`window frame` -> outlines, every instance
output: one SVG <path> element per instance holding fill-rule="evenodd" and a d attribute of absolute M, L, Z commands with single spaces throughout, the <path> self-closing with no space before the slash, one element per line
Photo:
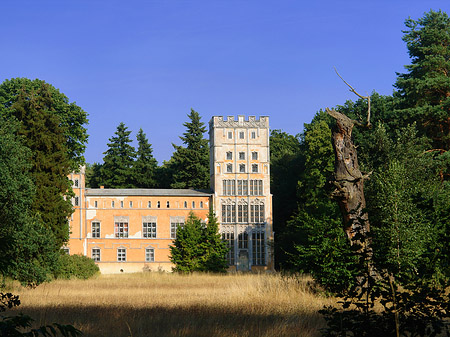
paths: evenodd
<path fill-rule="evenodd" d="M 92 221 L 91 224 L 91 237 L 94 238 L 100 238 L 101 236 L 101 222 L 99 221 Z"/>
<path fill-rule="evenodd" d="M 127 249 L 123 247 L 119 247 L 118 249 L 117 247 L 117 262 L 126 262 L 127 260 Z"/>
<path fill-rule="evenodd" d="M 114 222 L 114 232 L 115 238 L 128 238 L 129 228 L 129 223 L 124 221 L 118 221 Z"/>
<path fill-rule="evenodd" d="M 97 247 L 95 247 L 91 249 L 91 257 L 94 262 L 100 262 L 101 260 L 101 249 Z"/>
<path fill-rule="evenodd" d="M 146 221 L 142 223 L 142 234 L 143 238 L 157 238 L 157 223 L 155 222 Z"/>
<path fill-rule="evenodd" d="M 145 262 L 155 262 L 155 248 L 151 247 L 146 247 L 145 250 Z"/>

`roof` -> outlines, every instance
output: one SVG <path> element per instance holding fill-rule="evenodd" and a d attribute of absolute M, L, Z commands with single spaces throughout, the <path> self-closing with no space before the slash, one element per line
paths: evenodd
<path fill-rule="evenodd" d="M 87 188 L 86 191 L 86 196 L 169 196 L 192 197 L 208 197 L 212 195 L 212 192 L 207 190 L 181 189 L 140 189 L 136 188 L 128 189 L 95 189 Z"/>

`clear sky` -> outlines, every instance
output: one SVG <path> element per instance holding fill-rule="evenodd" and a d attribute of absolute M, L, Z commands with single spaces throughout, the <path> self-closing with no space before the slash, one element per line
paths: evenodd
<path fill-rule="evenodd" d="M 90 121 L 88 126 L 89 142 L 85 155 L 87 162 L 101 162 L 109 140 L 120 122 L 124 122 L 132 132 L 133 140 L 141 126 L 154 148 L 154 154 L 159 163 L 170 158 L 173 151 L 172 143 L 180 144 L 179 136 L 186 130 L 183 125 L 191 108 L 199 112 L 206 125 L 213 115 L 269 115 L 271 129 L 281 129 L 291 134 L 299 133 L 319 109 L 343 104 L 347 100 L 356 98 L 336 75 L 333 66 L 361 95 L 375 91 L 387 95 L 392 94 L 397 72 L 404 72 L 403 66 L 410 63 L 405 43 L 401 40 L 405 18 L 417 19 L 430 9 L 450 12 L 450 0 L 348 0 L 285 1 L 247 0 L 146 0 L 54 0 L 1 0 L 0 5 L 1 19 L 0 80 L 18 77 L 39 78 L 53 85 L 88 112 Z"/>

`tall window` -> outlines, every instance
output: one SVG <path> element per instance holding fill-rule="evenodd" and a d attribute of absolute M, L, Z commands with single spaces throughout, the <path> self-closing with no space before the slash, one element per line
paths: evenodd
<path fill-rule="evenodd" d="M 126 248 L 118 248 L 117 251 L 117 261 L 120 262 L 125 262 L 126 260 Z"/>
<path fill-rule="evenodd" d="M 245 173 L 245 164 L 240 164 L 239 167 L 239 172 L 241 173 Z"/>
<path fill-rule="evenodd" d="M 238 195 L 242 196 L 243 195 L 248 195 L 248 181 L 246 180 L 238 180 Z"/>
<path fill-rule="evenodd" d="M 232 139 L 233 132 L 232 134 L 232 132 L 228 132 L 228 139 Z"/>
<path fill-rule="evenodd" d="M 232 232 L 225 232 L 223 233 L 222 234 L 222 238 L 226 243 L 229 250 L 227 254 L 227 260 L 229 265 L 234 265 L 235 263 L 234 243 L 234 233 Z"/>
<path fill-rule="evenodd" d="M 76 179 L 74 181 L 74 186 L 77 187 L 79 186 L 79 181 L 80 180 Z"/>
<path fill-rule="evenodd" d="M 143 237 L 146 238 L 156 238 L 156 231 L 157 225 L 156 227 L 156 222 L 143 222 Z"/>
<path fill-rule="evenodd" d="M 94 208 L 98 208 L 98 201 L 94 201 Z"/>
<path fill-rule="evenodd" d="M 145 261 L 148 262 L 154 262 L 155 260 L 155 253 L 154 248 L 146 248 L 145 253 Z"/>
<path fill-rule="evenodd" d="M 229 151 L 227 152 L 226 153 L 226 159 L 228 160 L 232 160 L 232 156 L 233 158 L 232 153 L 233 152 Z"/>
<path fill-rule="evenodd" d="M 265 214 L 264 204 L 262 203 L 258 204 L 252 204 L 250 207 L 250 221 L 254 223 L 264 223 L 265 221 Z"/>
<path fill-rule="evenodd" d="M 252 152 L 252 160 L 258 160 L 258 152 Z"/>
<path fill-rule="evenodd" d="M 195 206 L 195 201 L 192 201 L 192 207 L 194 210 Z"/>
<path fill-rule="evenodd" d="M 100 248 L 92 248 L 91 255 L 92 259 L 96 262 L 102 261 L 101 260 L 101 253 Z"/>
<path fill-rule="evenodd" d="M 120 207 L 123 208 L 124 206 L 124 202 L 122 201 L 120 201 Z"/>
<path fill-rule="evenodd" d="M 234 202 L 229 202 L 227 203 L 223 203 L 222 206 L 222 222 L 225 223 L 235 223 L 236 221 L 236 206 Z"/>
<path fill-rule="evenodd" d="M 243 232 L 243 233 L 238 234 L 238 248 L 241 249 L 247 249 L 248 247 L 248 236 L 247 232 Z"/>
<path fill-rule="evenodd" d="M 147 207 L 150 208 L 151 208 L 151 201 L 148 201 Z"/>
<path fill-rule="evenodd" d="M 235 195 L 235 180 L 223 180 L 223 194 L 226 195 Z"/>
<path fill-rule="evenodd" d="M 160 208 L 161 204 L 160 206 L 160 201 L 157 201 L 157 208 Z"/>
<path fill-rule="evenodd" d="M 245 160 L 245 152 L 239 152 L 239 160 Z"/>
<path fill-rule="evenodd" d="M 133 207 L 133 203 L 131 200 L 129 203 L 129 207 L 132 208 Z"/>
<path fill-rule="evenodd" d="M 264 265 L 266 264 L 265 259 L 265 233 L 262 231 L 253 231 L 252 234 L 252 264 L 255 265 Z"/>
<path fill-rule="evenodd" d="M 203 201 L 200 201 L 200 208 L 203 208 Z"/>
<path fill-rule="evenodd" d="M 101 227 L 100 226 L 100 222 L 92 222 L 91 225 L 92 238 L 100 238 L 101 230 L 100 232 Z"/>
<path fill-rule="evenodd" d="M 75 206 L 79 206 L 79 198 L 77 195 L 74 199 L 74 204 Z"/>
<path fill-rule="evenodd" d="M 227 169 L 227 173 L 232 173 L 233 172 L 232 168 L 232 164 L 227 164 L 226 169 Z"/>
<path fill-rule="evenodd" d="M 263 181 L 261 180 L 250 180 L 250 195 L 263 195 Z"/>
<path fill-rule="evenodd" d="M 257 173 L 258 171 L 258 164 L 252 164 L 252 173 Z"/>
<path fill-rule="evenodd" d="M 111 201 L 111 208 L 115 208 L 115 201 Z"/>
<path fill-rule="evenodd" d="M 240 203 L 239 205 L 238 203 L 238 221 L 239 223 L 243 223 L 248 221 L 248 205 L 244 203 Z"/>
<path fill-rule="evenodd" d="M 166 208 L 170 208 L 170 203 L 168 200 L 166 203 Z"/>
<path fill-rule="evenodd" d="M 242 132 L 239 132 L 239 137 L 240 139 L 244 139 L 244 132 L 240 131 Z"/>
<path fill-rule="evenodd" d="M 188 205 L 187 201 L 184 201 L 184 208 L 187 208 L 188 206 Z"/>
<path fill-rule="evenodd" d="M 254 139 L 256 138 L 256 133 L 257 132 L 253 131 L 251 133 L 251 138 Z"/>
<path fill-rule="evenodd" d="M 115 222 L 115 237 L 118 238 L 127 238 L 128 236 L 128 223 L 124 222 Z"/>

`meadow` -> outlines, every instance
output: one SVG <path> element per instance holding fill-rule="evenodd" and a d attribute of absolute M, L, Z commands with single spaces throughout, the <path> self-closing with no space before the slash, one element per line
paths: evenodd
<path fill-rule="evenodd" d="M 56 322 L 73 325 L 84 332 L 85 336 L 237 336 L 320 336 L 320 328 L 324 326 L 324 321 L 317 311 L 325 305 L 334 304 L 334 299 L 324 297 L 310 288 L 311 279 L 307 277 L 285 277 L 278 274 L 229 274 L 223 275 L 201 274 L 183 275 L 167 273 L 138 273 L 136 274 L 104 275 L 88 280 L 59 280 L 43 284 L 34 289 L 23 288 L 16 286 L 10 291 L 20 295 L 21 305 L 18 310 L 33 317 L 38 325 Z"/>

